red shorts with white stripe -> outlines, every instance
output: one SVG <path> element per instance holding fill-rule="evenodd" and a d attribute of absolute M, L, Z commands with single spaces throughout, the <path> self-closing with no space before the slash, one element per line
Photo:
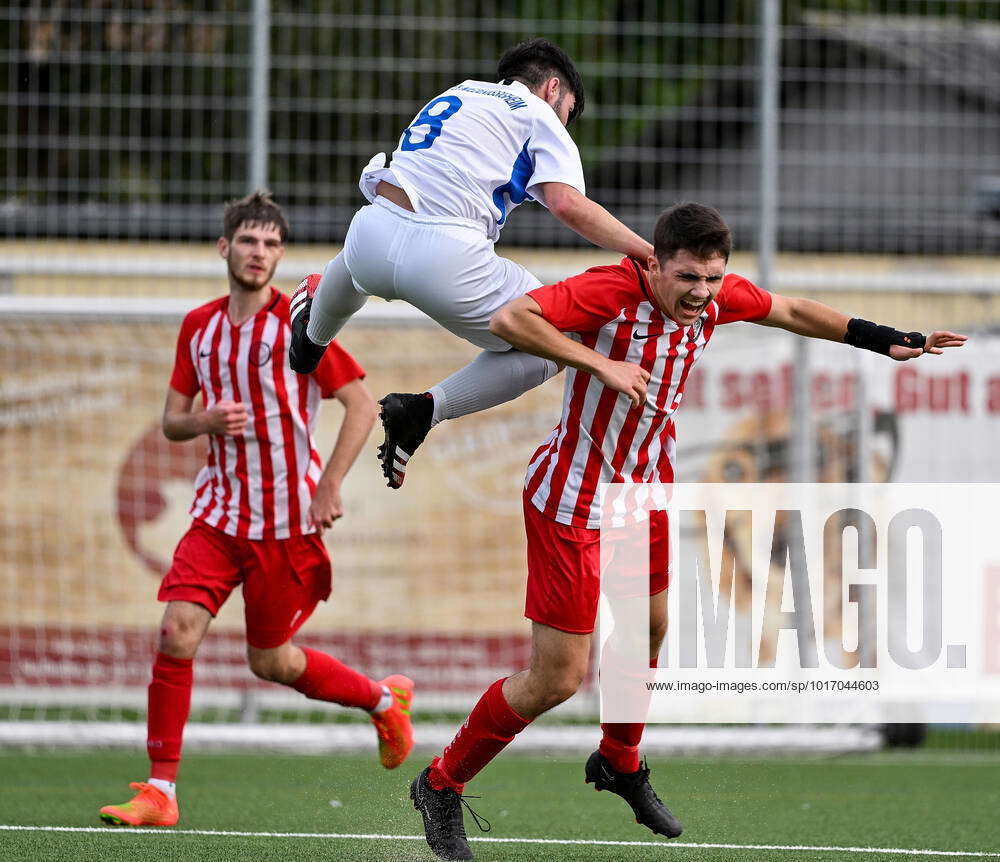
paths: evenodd
<path fill-rule="evenodd" d="M 196 519 L 176 547 L 171 568 L 162 580 L 158 595 L 160 601 L 188 601 L 204 606 L 215 617 L 235 587 L 243 585 L 247 643 L 259 649 L 274 648 L 288 641 L 309 617 L 319 602 L 327 599 L 331 593 L 332 571 L 328 554 L 320 536 L 315 533 L 280 539 L 253 540 L 231 536 Z"/>
<path fill-rule="evenodd" d="M 538 510 L 525 493 L 523 497 L 524 518 L 526 527 L 528 572 L 525 607 L 525 615 L 528 619 L 570 633 L 592 633 L 595 626 L 600 593 L 601 558 L 600 549 L 601 530 L 564 525 L 548 517 Z M 668 588 L 669 580 L 669 539 L 666 512 L 652 512 L 651 518 L 649 560 L 649 595 L 655 595 Z"/>

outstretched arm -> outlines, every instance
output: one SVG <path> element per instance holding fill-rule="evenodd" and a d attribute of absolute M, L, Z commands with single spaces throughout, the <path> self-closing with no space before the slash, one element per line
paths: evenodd
<path fill-rule="evenodd" d="M 936 331 L 927 336 L 915 332 L 905 333 L 849 316 L 815 300 L 773 294 L 771 310 L 767 316 L 757 322 L 763 325 L 781 328 L 799 335 L 845 343 L 879 352 L 901 362 L 927 353 L 940 355 L 946 347 L 961 347 L 968 337 L 948 331 Z"/>
<path fill-rule="evenodd" d="M 617 219 L 601 205 L 591 200 L 570 185 L 558 182 L 540 183 L 540 186 L 547 208 L 561 222 L 595 245 L 637 258 L 644 262 L 653 252 L 652 245 Z"/>
<path fill-rule="evenodd" d="M 850 317 L 822 303 L 814 300 L 771 294 L 771 309 L 768 315 L 758 322 L 763 325 L 780 328 L 803 336 L 843 342 Z"/>
<path fill-rule="evenodd" d="M 544 317 L 540 306 L 531 296 L 525 295 L 507 304 L 494 314 L 489 325 L 490 331 L 519 349 L 592 374 L 609 388 L 627 395 L 636 407 L 645 401 L 649 373 L 636 364 L 611 360 L 562 333 Z"/>

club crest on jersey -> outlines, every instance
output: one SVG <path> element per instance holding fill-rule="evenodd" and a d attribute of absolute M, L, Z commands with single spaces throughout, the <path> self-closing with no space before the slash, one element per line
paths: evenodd
<path fill-rule="evenodd" d="M 261 367 L 267 364 L 270 360 L 272 356 L 272 348 L 268 343 L 262 341 L 251 343 L 248 357 L 250 362 L 257 367 Z"/>
<path fill-rule="evenodd" d="M 704 324 L 704 317 L 699 317 L 697 321 L 691 326 L 691 340 L 697 340 L 701 335 Z"/>

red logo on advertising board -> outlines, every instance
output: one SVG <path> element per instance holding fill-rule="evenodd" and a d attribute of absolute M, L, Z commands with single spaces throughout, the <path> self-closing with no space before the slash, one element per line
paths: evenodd
<path fill-rule="evenodd" d="M 206 447 L 204 440 L 176 443 L 166 440 L 157 422 L 131 447 L 119 471 L 116 492 L 116 514 L 127 544 L 153 574 L 161 576 L 169 569 L 171 548 L 148 547 L 143 543 L 142 527 L 162 517 L 168 508 L 168 500 L 164 490 L 167 483 L 181 481 L 188 483 L 193 490 L 194 480 L 206 460 Z"/>

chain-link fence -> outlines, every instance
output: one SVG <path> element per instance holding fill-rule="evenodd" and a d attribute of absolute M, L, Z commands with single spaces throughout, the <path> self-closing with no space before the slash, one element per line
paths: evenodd
<path fill-rule="evenodd" d="M 571 131 L 580 146 L 590 195 L 647 235 L 659 210 L 679 199 L 717 205 L 735 230 L 738 251 L 730 268 L 783 293 L 812 296 L 849 312 L 907 329 L 998 330 L 997 264 L 986 257 L 1000 248 L 1000 1 L 690 0 L 457 2 L 453 0 L 355 2 L 26 0 L 0 7 L 0 238 L 0 292 L 30 303 L 34 322 L 3 320 L 0 408 L 9 443 L 0 450 L 14 489 L 1 508 L 0 577 L 12 599 L 1 625 L 16 650 L 0 657 L 0 677 L 31 649 L 73 680 L 80 670 L 65 655 L 142 642 L 156 615 L 144 553 L 168 554 L 184 523 L 190 487 L 158 453 L 165 444 L 154 429 L 177 310 L 155 316 L 151 298 L 198 301 L 222 290 L 224 269 L 207 242 L 219 235 L 221 202 L 266 184 L 290 214 L 293 243 L 279 273 L 284 288 L 320 267 L 340 240 L 361 199 L 356 177 L 373 152 L 393 150 L 401 130 L 431 97 L 465 78 L 495 80 L 496 58 L 519 39 L 543 34 L 575 57 L 587 88 L 587 110 Z M 992 441 L 1000 414 L 1000 344 L 984 337 L 947 362 L 873 366 L 828 344 L 809 359 L 784 338 L 748 327 L 741 337 L 727 332 L 685 394 L 679 450 L 687 480 L 744 481 L 804 476 L 824 481 L 990 481 L 1000 475 Z M 524 460 L 557 417 L 558 382 L 545 390 L 441 432 L 423 480 L 438 487 L 386 502 L 370 464 L 356 473 L 357 532 L 344 537 L 339 566 L 355 574 L 384 556 L 402 572 L 418 565 L 445 575 L 437 590 L 405 608 L 413 636 L 426 639 L 425 672 L 450 671 L 456 644 L 508 666 L 524 651 L 518 594 L 509 589 L 521 537 L 516 507 Z M 360 330 L 354 323 L 344 338 L 369 370 L 374 391 L 424 387 L 466 361 L 470 348 L 440 331 Z M 448 640 L 448 599 L 470 599 L 453 577 L 473 571 L 463 558 L 444 555 L 442 533 L 482 568 L 497 626 L 476 641 Z M 578 246 L 583 242 L 537 206 L 524 206 L 503 230 L 506 246 Z M 81 558 L 90 577 L 112 569 L 130 582 L 129 605 L 63 603 L 77 585 Z M 354 624 L 361 645 L 384 620 L 384 608 L 344 577 L 335 629 Z M 599 258 L 576 249 L 515 251 L 517 258 L 546 282 L 579 271 Z M 60 508 L 80 498 L 92 504 L 78 543 L 38 527 L 66 522 Z M 123 475 L 142 478 L 140 499 L 156 503 L 131 516 L 118 495 Z M 94 324 L 95 314 L 121 313 L 130 300 L 144 305 L 138 321 Z M 479 689 L 461 667 L 439 689 Z M 123 404 L 117 374 L 133 374 L 131 400 Z M 403 637 L 389 643 L 403 655 L 413 645 Z M 236 617 L 215 628 L 240 634 Z M 89 361 L 101 372 L 84 386 Z"/>
<path fill-rule="evenodd" d="M 761 219 L 761 3 L 736 0 L 697 2 L 477 2 L 384 0 L 294 3 L 283 0 L 135 2 L 33 0 L 0 7 L 0 122 L 5 143 L 0 152 L 0 221 L 4 235 L 169 239 L 214 237 L 219 200 L 243 194 L 252 184 L 266 184 L 291 208 L 296 240 L 338 242 L 360 201 L 356 176 L 372 153 L 391 150 L 404 127 L 426 101 L 463 78 L 494 80 L 497 56 L 519 39 L 542 34 L 560 43 L 576 59 L 588 90 L 588 108 L 573 133 L 581 148 L 591 194 L 644 233 L 659 210 L 677 199 L 696 199 L 718 205 L 736 229 L 741 248 L 752 247 Z M 994 252 L 1000 244 L 1000 3 L 996 2 L 788 0 L 780 8 L 777 140 L 778 248 L 811 251 Z M 518 213 L 504 233 L 515 244 L 554 245 L 580 242 L 537 207 Z"/>

